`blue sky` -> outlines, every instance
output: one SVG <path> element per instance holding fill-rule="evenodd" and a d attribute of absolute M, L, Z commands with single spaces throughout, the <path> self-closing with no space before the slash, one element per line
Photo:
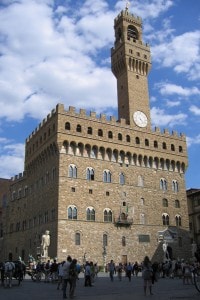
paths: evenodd
<path fill-rule="evenodd" d="M 88 112 L 93 111 L 117 116 L 117 105 L 116 82 L 110 68 L 110 50 L 114 42 L 114 19 L 121 10 L 125 8 L 126 1 L 94 0 L 0 0 L 0 153 L 0 177 L 9 178 L 23 171 L 24 163 L 24 140 L 58 103 L 64 103 L 66 110 L 71 105 L 78 109 L 85 108 Z M 152 56 L 152 67 L 149 77 L 149 88 L 152 126 L 184 133 L 187 137 L 189 164 L 186 176 L 186 188 L 200 188 L 200 161 L 199 157 L 200 149 L 200 0 L 132 0 L 130 4 L 129 11 L 143 18 L 143 40 L 150 44 Z"/>

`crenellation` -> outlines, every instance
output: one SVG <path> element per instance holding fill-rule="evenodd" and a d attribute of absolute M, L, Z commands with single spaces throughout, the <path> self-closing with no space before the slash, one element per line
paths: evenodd
<path fill-rule="evenodd" d="M 72 114 L 75 114 L 76 110 L 75 107 L 71 106 L 69 106 L 69 108 L 68 112 Z"/>
<path fill-rule="evenodd" d="M 96 112 L 90 111 L 90 117 L 92 118 L 96 118 Z"/>
<path fill-rule="evenodd" d="M 80 115 L 81 117 L 85 117 L 86 115 L 86 110 L 84 109 L 80 109 Z"/>

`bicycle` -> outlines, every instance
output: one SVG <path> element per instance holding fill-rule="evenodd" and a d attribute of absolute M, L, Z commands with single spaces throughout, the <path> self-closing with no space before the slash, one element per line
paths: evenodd
<path fill-rule="evenodd" d="M 194 284 L 198 292 L 199 291 L 200 293 L 200 266 L 196 266 L 193 271 Z"/>

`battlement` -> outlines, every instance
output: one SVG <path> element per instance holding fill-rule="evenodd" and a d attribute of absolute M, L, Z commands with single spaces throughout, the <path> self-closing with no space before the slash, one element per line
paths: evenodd
<path fill-rule="evenodd" d="M 136 22 L 142 26 L 142 18 L 129 12 L 128 10 L 122 10 L 114 20 L 114 24 L 116 25 L 120 19 L 122 17 L 126 17 L 128 22 L 132 23 L 133 21 Z"/>
<path fill-rule="evenodd" d="M 11 181 L 14 182 L 25 179 L 26 177 L 26 171 L 23 172 L 18 174 L 12 177 L 11 176 Z"/>
<path fill-rule="evenodd" d="M 73 116 L 77 118 L 100 122 L 109 125 L 107 126 L 112 125 L 120 127 L 120 126 L 127 129 L 131 129 L 131 126 L 127 124 L 125 119 L 121 118 L 118 120 L 113 116 L 108 117 L 106 114 L 103 114 L 97 115 L 96 112 L 91 111 L 87 114 L 86 110 L 81 108 L 78 112 L 75 107 L 71 106 L 70 105 L 68 110 L 65 110 L 64 105 L 62 104 L 57 104 L 56 109 L 52 109 L 51 114 L 48 114 L 47 118 L 43 120 L 26 140 L 26 142 L 29 142 L 42 127 L 56 114 L 62 114 L 66 116 Z M 166 137 L 170 137 L 170 136 L 184 141 L 186 137 L 183 133 L 178 134 L 176 131 L 172 131 L 170 135 L 170 133 L 168 129 L 164 129 L 162 132 L 159 127 L 155 127 L 152 131 L 152 133 L 155 133 L 160 136 Z"/>

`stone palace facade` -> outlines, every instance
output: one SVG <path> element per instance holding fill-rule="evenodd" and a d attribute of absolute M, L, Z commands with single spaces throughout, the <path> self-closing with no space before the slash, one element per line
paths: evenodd
<path fill-rule="evenodd" d="M 170 258 L 187 258 L 191 256 L 187 202 L 185 183 L 185 172 L 188 165 L 186 139 L 185 135 L 156 128 L 152 131 L 148 89 L 148 74 L 151 68 L 150 48 L 142 40 L 142 19 L 131 14 L 127 8 L 120 12 L 114 21 L 115 40 L 111 53 L 111 62 L 112 70 L 117 82 L 118 108 L 118 119 L 103 114 L 97 117 L 95 111 L 88 114 L 83 108 L 78 112 L 72 106 L 66 111 L 63 104 L 58 104 L 30 135 L 26 140 L 25 153 L 24 172 L 11 179 L 8 200 L 3 210 L 2 217 L 3 230 L 0 239 L 0 256 L 5 259 L 9 257 L 16 259 L 20 256 L 27 261 L 29 253 L 35 257 L 40 254 L 41 236 L 46 230 L 50 231 L 51 240 L 49 248 L 49 256 L 63 260 L 69 254 L 78 259 L 81 264 L 86 260 L 92 260 L 102 266 L 112 259 L 116 262 L 142 261 L 145 255 L 149 255 L 152 260 L 163 261 L 162 245 L 166 240 Z"/>

